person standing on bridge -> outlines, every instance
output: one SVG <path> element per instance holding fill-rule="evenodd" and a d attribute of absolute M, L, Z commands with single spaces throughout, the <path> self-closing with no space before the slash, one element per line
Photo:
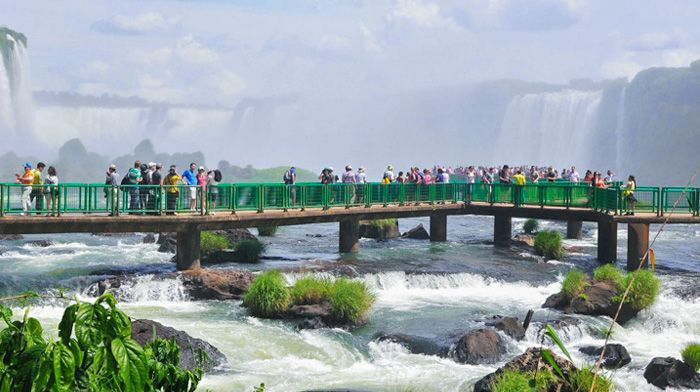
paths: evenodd
<path fill-rule="evenodd" d="M 141 160 L 136 160 L 132 169 L 131 167 L 126 176 L 127 184 L 132 185 L 129 187 L 130 199 L 130 203 L 129 207 L 131 211 L 130 214 L 134 214 L 141 208 L 140 195 L 140 190 L 137 186 L 142 182 L 141 169 Z"/>
<path fill-rule="evenodd" d="M 575 167 L 576 166 L 572 166 L 569 174 L 569 178 L 568 178 L 570 182 L 576 183 L 580 182 L 580 176 Z"/>
<path fill-rule="evenodd" d="M 55 216 L 55 211 L 54 211 L 57 207 L 56 203 L 59 194 L 58 187 L 59 181 L 57 175 L 56 169 L 51 165 L 48 169 L 48 174 L 44 181 L 44 186 L 43 193 L 46 200 L 47 211 L 46 216 Z"/>
<path fill-rule="evenodd" d="M 516 206 L 522 205 L 524 202 L 524 188 L 526 184 L 526 178 L 521 169 L 519 169 L 516 173 L 512 178 L 515 183 L 515 202 Z"/>
<path fill-rule="evenodd" d="M 389 183 L 394 182 L 395 178 L 393 171 L 394 170 L 393 165 L 388 165 L 386 170 L 383 175 L 383 179 L 387 179 L 388 180 L 387 183 Z"/>
<path fill-rule="evenodd" d="M 106 205 L 109 212 L 109 216 L 113 216 L 117 214 L 118 210 L 119 184 L 119 176 L 116 165 L 111 164 L 106 172 L 106 176 L 104 192 L 106 200 Z"/>
<path fill-rule="evenodd" d="M 191 162 L 189 170 L 185 170 L 182 174 L 180 178 L 182 178 L 185 184 L 189 186 L 189 193 L 190 201 L 189 206 L 190 212 L 195 212 L 196 208 L 197 196 L 197 183 L 198 185 L 197 176 L 197 165 Z"/>
<path fill-rule="evenodd" d="M 38 162 L 35 170 L 32 171 L 33 177 L 33 183 L 32 191 L 30 197 L 30 202 L 34 203 L 37 211 L 37 215 L 40 215 L 43 208 L 43 186 L 42 173 L 46 165 L 42 162 Z"/>
<path fill-rule="evenodd" d="M 504 165 L 500 171 L 499 175 L 499 179 L 500 183 L 505 184 L 509 184 L 511 183 L 510 170 L 508 165 Z"/>
<path fill-rule="evenodd" d="M 176 211 L 177 209 L 177 202 L 179 195 L 179 190 L 178 186 L 181 181 L 183 181 L 182 177 L 177 175 L 176 167 L 177 166 L 173 165 L 169 167 L 169 171 L 165 178 L 163 182 L 164 187 L 166 187 L 167 200 L 166 201 L 166 215 L 177 215 Z"/>
<path fill-rule="evenodd" d="M 610 169 L 609 171 L 608 169 L 607 174 L 604 179 L 604 180 L 606 183 L 610 183 L 614 181 L 614 174 Z"/>
<path fill-rule="evenodd" d="M 28 212 L 31 208 L 31 201 L 30 199 L 32 191 L 32 184 L 34 180 L 34 175 L 32 171 L 31 163 L 25 163 L 24 168 L 24 175 L 15 174 L 16 181 L 24 186 L 21 187 L 22 193 L 22 205 L 23 213 L 20 215 L 24 216 L 28 214 Z"/>
<path fill-rule="evenodd" d="M 631 174 L 628 178 L 627 185 L 623 191 L 623 195 L 627 202 L 627 211 L 624 215 L 634 215 L 634 210 L 635 204 L 637 200 L 634 195 L 637 186 L 635 177 Z"/>

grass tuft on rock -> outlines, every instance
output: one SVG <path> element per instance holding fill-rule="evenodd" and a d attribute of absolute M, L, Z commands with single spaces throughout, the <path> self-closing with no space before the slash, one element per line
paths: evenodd
<path fill-rule="evenodd" d="M 604 392 L 611 392 L 615 387 L 609 377 L 602 373 L 598 373 L 596 377 L 595 385 L 592 389 L 594 373 L 590 367 L 587 366 L 573 372 L 569 376 L 569 381 L 572 391 L 579 391 Z"/>
<path fill-rule="evenodd" d="M 536 392 L 548 390 L 551 384 L 556 383 L 555 378 L 550 371 L 543 369 L 538 372 L 526 372 L 510 369 L 506 369 L 491 383 L 491 392 Z"/>
<path fill-rule="evenodd" d="M 545 230 L 537 233 L 534 240 L 534 246 L 535 252 L 539 255 L 549 259 L 561 260 L 563 258 L 564 252 L 562 244 L 562 236 L 559 232 L 552 230 Z"/>
<path fill-rule="evenodd" d="M 564 279 L 562 283 L 562 287 L 561 292 L 567 296 L 567 298 L 572 299 L 577 297 L 584 289 L 588 284 L 588 279 L 585 273 L 578 269 L 571 269 L 567 274 Z"/>
<path fill-rule="evenodd" d="M 332 316 L 341 322 L 355 322 L 361 320 L 366 316 L 374 301 L 374 296 L 369 290 L 364 282 L 350 280 L 346 278 L 339 278 L 334 282 L 330 299 Z"/>
<path fill-rule="evenodd" d="M 205 257 L 219 251 L 222 251 L 230 247 L 229 241 L 225 235 L 219 234 L 209 231 L 202 231 L 200 239 L 200 250 L 201 256 Z"/>
<path fill-rule="evenodd" d="M 539 223 L 536 219 L 529 218 L 524 222 L 523 227 L 523 231 L 527 234 L 532 234 L 537 231 L 538 231 L 539 227 Z"/>
<path fill-rule="evenodd" d="M 646 269 L 642 269 L 636 272 L 637 275 L 633 282 L 626 300 L 631 304 L 632 308 L 638 311 L 646 308 L 652 305 L 658 296 L 661 288 L 661 282 L 659 278 L 655 276 L 653 271 Z M 635 272 L 630 272 L 623 278 L 618 286 L 621 296 L 626 287 L 629 285 Z"/>
<path fill-rule="evenodd" d="M 255 262 L 259 261 L 260 257 L 264 250 L 265 246 L 261 241 L 248 239 L 239 241 L 235 245 L 235 249 L 239 254 L 243 261 L 248 262 Z"/>
<path fill-rule="evenodd" d="M 599 267 L 594 270 L 593 275 L 595 281 L 611 281 L 615 283 L 619 287 L 622 282 L 624 275 L 622 271 L 613 264 L 606 264 Z"/>
<path fill-rule="evenodd" d="M 244 297 L 244 303 L 251 311 L 255 315 L 261 317 L 278 317 L 288 310 L 291 300 L 291 296 L 286 284 L 285 280 L 281 272 L 273 270 L 264 272 L 257 276 L 250 286 L 248 291 Z"/>
<path fill-rule="evenodd" d="M 317 304 L 329 299 L 333 288 L 333 283 L 330 279 L 310 276 L 300 278 L 296 281 L 291 290 L 292 299 L 294 303 L 300 305 Z"/>
<path fill-rule="evenodd" d="M 278 228 L 278 226 L 271 225 L 269 226 L 260 226 L 257 228 L 259 236 L 268 237 L 272 237 L 276 235 Z"/>
<path fill-rule="evenodd" d="M 683 361 L 694 369 L 696 372 L 700 370 L 700 343 L 691 343 L 686 346 L 683 350 L 681 354 Z"/>

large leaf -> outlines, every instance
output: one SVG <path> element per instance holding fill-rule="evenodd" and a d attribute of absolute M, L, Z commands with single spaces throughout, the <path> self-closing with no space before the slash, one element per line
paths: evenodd
<path fill-rule="evenodd" d="M 43 337 L 43 329 L 40 322 L 34 318 L 28 318 L 25 324 L 23 332 L 27 340 L 28 347 L 35 344 L 41 344 L 45 343 Z"/>
<path fill-rule="evenodd" d="M 124 392 L 140 392 L 144 390 L 147 380 L 147 362 L 142 347 L 135 341 L 129 338 L 117 338 L 112 340 L 111 345 L 111 350 L 119 368 L 119 375 L 125 386 Z"/>
<path fill-rule="evenodd" d="M 572 358 L 565 346 L 563 342 L 558 335 L 554 329 L 548 324 L 546 326 L 546 331 L 545 333 L 559 348 L 569 360 L 569 361 L 573 362 Z"/>
<path fill-rule="evenodd" d="M 31 392 L 37 392 L 44 391 L 49 381 L 53 371 L 53 344 L 49 344 L 44 350 L 41 356 L 40 363 L 37 371 L 33 379 Z"/>
<path fill-rule="evenodd" d="M 562 380 L 566 380 L 564 375 L 560 367 L 555 360 L 552 354 L 552 352 L 548 349 L 544 349 L 544 347 L 541 351 L 541 355 L 544 360 L 549 364 L 560 377 Z"/>
<path fill-rule="evenodd" d="M 72 387 L 75 376 L 75 361 L 72 352 L 67 346 L 60 342 L 58 342 L 54 345 L 53 354 L 54 382 L 58 390 L 63 391 L 73 391 Z"/>
<path fill-rule="evenodd" d="M 131 321 L 129 317 L 124 312 L 120 310 L 115 307 L 111 309 L 109 321 L 109 331 L 111 336 L 116 337 L 131 337 Z"/>
<path fill-rule="evenodd" d="M 100 305 L 95 305 L 86 303 L 82 303 L 78 307 L 76 314 L 75 331 L 76 337 L 80 345 L 84 349 L 93 348 L 102 342 L 104 329 L 106 320 L 106 309 Z"/>
<path fill-rule="evenodd" d="M 67 307 L 64 312 L 63 316 L 59 324 L 59 336 L 64 344 L 68 344 L 71 336 L 74 324 L 76 320 L 76 313 L 78 308 L 78 304 L 74 304 Z"/>

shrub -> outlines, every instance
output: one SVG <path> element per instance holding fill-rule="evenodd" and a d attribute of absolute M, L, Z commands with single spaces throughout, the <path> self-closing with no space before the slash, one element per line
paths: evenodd
<path fill-rule="evenodd" d="M 569 299 L 572 299 L 579 295 L 588 284 L 586 274 L 577 269 L 573 269 L 568 272 L 563 281 L 562 286 L 561 292 L 565 294 Z"/>
<path fill-rule="evenodd" d="M 639 311 L 652 305 L 658 296 L 661 286 L 660 280 L 654 275 L 653 271 L 647 269 L 643 269 L 636 272 L 629 272 L 621 281 L 619 287 L 621 297 L 623 290 L 630 284 L 633 275 L 636 273 L 637 275 L 632 284 L 628 295 L 626 301 L 630 303 L 632 308 Z"/>
<path fill-rule="evenodd" d="M 259 236 L 270 237 L 275 236 L 279 226 L 275 226 L 271 225 L 269 226 L 261 226 L 257 228 Z"/>
<path fill-rule="evenodd" d="M 265 249 L 265 245 L 261 242 L 257 240 L 251 239 L 246 240 L 237 241 L 234 247 L 240 256 L 242 260 L 240 261 L 249 262 L 255 262 L 259 261 L 261 255 Z"/>
<path fill-rule="evenodd" d="M 280 271 L 266 271 L 257 276 L 250 286 L 248 291 L 244 297 L 244 304 L 249 307 L 252 313 L 257 316 L 264 317 L 278 317 L 288 309 L 291 301 L 291 296 Z"/>
<path fill-rule="evenodd" d="M 330 298 L 332 315 L 340 322 L 354 322 L 362 319 L 368 312 L 374 301 L 374 296 L 363 282 L 350 280 L 345 278 L 338 278 L 333 285 Z"/>
<path fill-rule="evenodd" d="M 684 362 L 693 368 L 696 372 L 700 370 L 700 343 L 693 343 L 687 345 L 683 350 L 681 354 Z"/>
<path fill-rule="evenodd" d="M 595 269 L 593 274 L 596 281 L 611 281 L 615 282 L 618 287 L 623 279 L 623 275 L 622 271 L 613 264 L 606 264 Z"/>
<path fill-rule="evenodd" d="M 605 375 L 601 373 L 597 374 L 594 388 L 592 389 L 594 373 L 590 367 L 584 367 L 569 374 L 569 382 L 571 386 L 571 390 L 576 391 L 608 392 L 613 390 L 613 385 L 610 379 Z"/>
<path fill-rule="evenodd" d="M 524 372 L 516 370 L 508 369 L 503 372 L 491 383 L 491 392 L 536 392 L 548 390 L 550 385 L 555 380 L 553 374 L 545 369 L 536 372 Z"/>
<path fill-rule="evenodd" d="M 224 250 L 230 247 L 230 244 L 226 236 L 212 232 L 208 231 L 204 231 L 201 233 L 200 244 L 200 252 L 202 256 L 208 256 L 216 252 Z"/>
<path fill-rule="evenodd" d="M 530 218 L 525 221 L 523 227 L 523 231 L 528 234 L 531 234 L 537 231 L 539 227 L 539 224 L 537 220 Z"/>
<path fill-rule="evenodd" d="M 390 218 L 386 219 L 382 219 L 370 220 L 366 222 L 369 225 L 379 227 L 381 228 L 387 226 L 392 226 L 397 224 L 397 219 L 393 218 Z"/>
<path fill-rule="evenodd" d="M 535 237 L 534 244 L 535 252 L 539 255 L 551 259 L 559 260 L 563 258 L 562 236 L 559 232 L 552 230 L 546 230 L 537 233 Z"/>
<path fill-rule="evenodd" d="M 316 304 L 329 299 L 331 295 L 333 284 L 329 279 L 313 277 L 310 276 L 301 278 L 294 283 L 291 292 L 293 303 L 302 305 L 307 304 Z"/>

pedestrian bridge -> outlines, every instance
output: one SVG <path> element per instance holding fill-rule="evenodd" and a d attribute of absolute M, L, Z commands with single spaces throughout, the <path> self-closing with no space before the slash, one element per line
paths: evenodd
<path fill-rule="evenodd" d="M 209 188 L 181 186 L 106 186 L 102 184 L 62 184 L 53 189 L 36 188 L 29 210 L 22 210 L 23 184 L 0 184 L 0 234 L 23 234 L 89 232 L 178 232 L 177 269 L 199 268 L 199 238 L 202 230 L 307 224 L 325 222 L 340 222 L 339 252 L 357 252 L 360 220 L 415 217 L 430 217 L 431 241 L 446 241 L 448 215 L 494 215 L 494 241 L 497 246 L 509 245 L 512 234 L 512 217 L 567 221 L 567 237 L 580 238 L 582 221 L 596 222 L 598 226 L 598 259 L 603 263 L 617 260 L 617 224 L 628 224 L 628 268 L 635 267 L 648 249 L 650 224 L 667 222 L 693 224 L 700 223 L 699 199 L 700 188 L 660 187 L 638 187 L 635 193 L 637 201 L 633 206 L 627 201 L 619 184 L 606 188 L 593 188 L 587 184 L 556 182 L 518 186 L 510 184 L 408 184 L 404 183 L 330 184 L 305 183 L 293 185 L 275 184 L 222 184 Z M 189 208 L 192 195 L 196 201 L 194 211 Z M 635 215 L 625 215 L 634 208 Z"/>

